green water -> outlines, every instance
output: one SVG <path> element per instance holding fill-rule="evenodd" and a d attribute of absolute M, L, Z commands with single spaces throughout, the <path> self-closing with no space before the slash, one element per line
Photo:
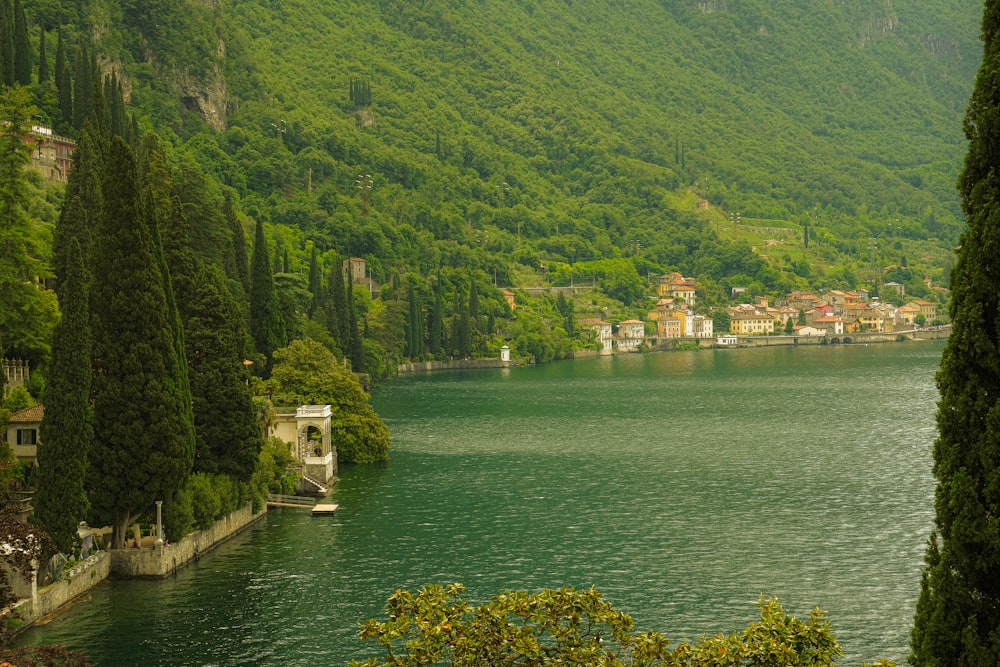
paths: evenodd
<path fill-rule="evenodd" d="M 469 597 L 478 602 L 505 588 L 597 587 L 643 629 L 658 629 L 674 639 L 736 629 L 754 618 L 759 594 L 777 595 L 798 616 L 817 606 L 828 611 L 850 666 L 884 656 L 904 663 L 926 536 L 932 520 L 933 480 L 930 473 L 940 343 L 907 343 L 875 346 L 825 346 L 632 355 L 501 370 L 441 373 L 400 378 L 376 389 L 373 401 L 393 433 L 393 459 L 388 465 L 346 468 L 333 496 L 342 507 L 335 518 L 314 518 L 298 510 L 271 511 L 266 519 L 170 580 L 115 582 L 26 637 L 27 642 L 59 642 L 85 650 L 98 665 L 342 665 L 372 649 L 356 639 L 357 623 L 377 614 L 390 591 L 429 583 L 464 582 Z"/>

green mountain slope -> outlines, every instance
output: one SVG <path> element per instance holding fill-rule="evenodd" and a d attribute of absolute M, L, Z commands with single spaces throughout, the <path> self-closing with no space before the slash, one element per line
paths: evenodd
<path fill-rule="evenodd" d="M 722 304 L 735 284 L 775 296 L 792 289 L 853 288 L 898 279 L 913 297 L 928 293 L 925 279 L 944 284 L 962 220 L 954 186 L 966 147 L 960 124 L 980 57 L 979 6 L 956 0 L 672 0 L 396 1 L 247 0 L 243 2 L 95 0 L 77 13 L 77 3 L 38 0 L 25 5 L 36 21 L 76 37 L 94 36 L 102 68 L 122 73 L 132 110 L 165 136 L 180 161 L 197 166 L 234 193 L 240 212 L 268 223 L 268 235 L 292 274 L 303 273 L 315 246 L 324 272 L 335 253 L 365 258 L 372 278 L 383 283 L 395 275 L 417 284 L 427 307 L 430 285 L 443 283 L 446 305 L 474 279 L 482 289 L 591 281 L 619 303 L 620 315 L 644 313 L 649 277 L 674 270 L 697 278 L 704 305 Z"/>
<path fill-rule="evenodd" d="M 927 3 L 795 2 L 777 3 L 657 2 L 385 3 L 288 2 L 275 12 L 265 3 L 240 3 L 227 9 L 234 25 L 246 30 L 258 73 L 258 86 L 237 94 L 271 98 L 276 110 L 319 132 L 341 132 L 350 121 L 347 95 L 350 77 L 364 77 L 372 85 L 376 126 L 367 138 L 409 153 L 432 154 L 439 132 L 447 163 L 473 168 L 481 179 L 504 178 L 532 203 L 563 197 L 608 198 L 602 189 L 636 189 L 613 180 L 650 178 L 667 188 L 701 184 L 711 201 L 753 217 L 783 217 L 820 205 L 847 217 L 870 211 L 904 215 L 925 226 L 928 208 L 946 219 L 955 213 L 954 177 L 964 147 L 959 123 L 978 58 L 975 39 L 978 9 L 968 3 Z"/>

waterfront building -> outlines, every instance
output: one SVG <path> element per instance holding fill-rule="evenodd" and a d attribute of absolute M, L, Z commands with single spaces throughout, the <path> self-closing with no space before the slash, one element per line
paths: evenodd
<path fill-rule="evenodd" d="M 775 319 L 766 313 L 761 314 L 757 313 L 741 312 L 731 317 L 730 333 L 738 335 L 765 335 L 774 332 Z"/>
<path fill-rule="evenodd" d="M 331 422 L 332 410 L 330 405 L 303 405 L 296 407 L 276 407 L 277 414 L 268 434 L 290 444 L 290 450 L 300 470 L 300 492 L 324 494 L 337 472 L 337 461 L 336 446 L 332 443 L 331 430 Z"/>

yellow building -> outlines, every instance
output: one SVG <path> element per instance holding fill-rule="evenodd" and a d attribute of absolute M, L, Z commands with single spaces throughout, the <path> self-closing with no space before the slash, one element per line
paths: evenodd
<path fill-rule="evenodd" d="M 738 335 L 765 335 L 773 332 L 775 320 L 769 314 L 747 313 L 741 313 L 732 315 L 730 325 L 730 333 Z"/>

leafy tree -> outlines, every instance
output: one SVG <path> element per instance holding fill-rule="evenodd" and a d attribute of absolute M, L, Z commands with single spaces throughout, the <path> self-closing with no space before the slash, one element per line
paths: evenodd
<path fill-rule="evenodd" d="M 791 335 L 794 331 L 795 321 L 792 317 L 788 317 L 785 322 L 784 330 L 785 334 Z"/>
<path fill-rule="evenodd" d="M 49 354 L 49 339 L 57 316 L 54 295 L 43 290 L 36 278 L 49 275 L 42 259 L 48 252 L 41 242 L 42 230 L 29 213 L 30 204 L 25 169 L 29 154 L 23 136 L 34 108 L 30 103 L 30 95 L 27 88 L 6 89 L 0 93 L 0 334 L 6 353 L 31 360 L 34 365 L 40 364 Z"/>
<path fill-rule="evenodd" d="M 122 547 L 128 525 L 153 507 L 154 500 L 170 500 L 192 468 L 194 453 L 194 435 L 190 395 L 177 314 L 173 303 L 159 241 L 148 207 L 140 205 L 135 162 L 130 150 L 119 137 L 110 143 L 107 172 L 114 176 L 104 180 L 102 209 L 96 230 L 91 297 L 94 372 L 93 397 L 95 437 L 87 480 L 94 524 L 113 526 L 112 546 Z"/>
<path fill-rule="evenodd" d="M 309 339 L 292 341 L 287 347 L 274 351 L 275 364 L 272 377 L 280 386 L 282 392 L 297 396 L 300 402 L 312 404 L 330 404 L 332 412 L 332 436 L 338 450 L 338 461 L 353 463 L 367 463 L 388 460 L 389 430 L 371 407 L 367 395 L 354 375 L 340 364 L 330 351 L 317 342 Z"/>
<path fill-rule="evenodd" d="M 937 415 L 938 437 L 934 445 L 935 501 L 935 529 L 930 539 L 912 633 L 910 662 L 918 667 L 936 665 L 988 665 L 1000 663 L 1000 535 L 997 528 L 997 508 L 1000 504 L 1000 295 L 1000 278 L 992 268 L 1000 258 L 1000 214 L 994 202 L 1000 193 L 996 165 L 1000 159 L 1000 84 L 1000 2 L 986 1 L 982 25 L 983 59 L 966 114 L 965 131 L 970 144 L 958 186 L 967 223 L 951 278 L 952 299 L 950 310 L 953 326 L 936 379 L 941 398 Z"/>
<path fill-rule="evenodd" d="M 634 619 L 615 608 L 596 590 L 548 589 L 535 593 L 508 590 L 475 607 L 461 597 L 464 588 L 461 584 L 426 586 L 416 594 L 397 589 L 388 599 L 385 609 L 388 620 L 370 619 L 361 625 L 360 638 L 377 642 L 384 657 L 351 662 L 352 667 L 420 667 L 441 664 L 461 666 L 490 665 L 588 665 L 610 667 L 638 666 L 761 667 L 833 666 L 842 652 L 824 613 L 816 609 L 805 622 L 787 615 L 777 599 L 759 599 L 760 619 L 733 634 L 708 637 L 694 642 L 683 641 L 674 646 L 659 632 L 634 633 Z M 881 661 L 876 664 L 890 667 L 892 663 Z"/>
<path fill-rule="evenodd" d="M 54 332 L 52 345 L 53 357 L 44 396 L 46 408 L 40 430 L 36 492 L 33 498 L 34 521 L 52 537 L 61 552 L 72 553 L 79 523 L 88 513 L 88 500 L 84 486 L 89 452 L 93 438 L 90 398 L 91 374 L 91 338 L 86 278 L 79 243 L 72 238 L 67 274 L 63 277 L 62 317 Z"/>

